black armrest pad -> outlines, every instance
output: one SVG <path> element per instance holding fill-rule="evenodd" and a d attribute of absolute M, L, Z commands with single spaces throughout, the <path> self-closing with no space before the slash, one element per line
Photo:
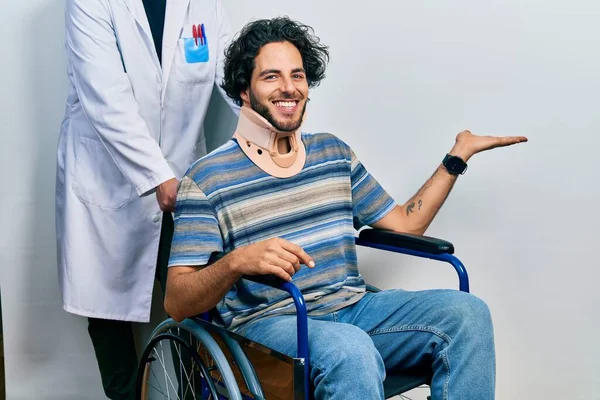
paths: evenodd
<path fill-rule="evenodd" d="M 454 253 L 454 247 L 452 243 L 444 240 L 430 237 L 396 232 L 386 230 L 372 229 L 364 229 L 359 234 L 359 245 L 360 241 L 403 248 L 433 254 Z"/>
<path fill-rule="evenodd" d="M 274 275 L 243 275 L 242 278 L 266 285 L 272 287 L 276 288 L 280 288 L 285 282 L 284 280 Z"/>

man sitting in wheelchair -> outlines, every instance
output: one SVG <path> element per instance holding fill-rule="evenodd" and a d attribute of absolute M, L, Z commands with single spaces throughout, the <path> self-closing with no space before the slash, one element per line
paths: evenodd
<path fill-rule="evenodd" d="M 285 18 L 253 21 L 244 28 L 226 51 L 224 89 L 243 108 L 235 135 L 227 143 L 194 163 L 179 185 L 165 303 L 166 311 L 177 321 L 216 308 L 220 325 L 290 356 L 296 352 L 296 323 L 294 303 L 286 293 L 240 277 L 247 275 L 273 275 L 295 284 L 303 293 L 309 314 L 310 375 L 317 399 L 383 399 L 383 382 L 387 371 L 418 370 L 430 374 L 433 399 L 494 399 L 495 363 L 492 323 L 487 305 L 475 296 L 453 290 L 367 292 L 357 266 L 355 230 L 363 226 L 422 235 L 434 218 L 471 156 L 482 151 L 528 140 L 522 137 L 502 137 L 479 136 L 466 131 L 457 134 L 455 143 L 433 175 L 409 201 L 399 206 L 367 171 L 348 145 L 330 133 L 300 133 L 310 90 L 323 80 L 329 52 L 308 27 Z"/>

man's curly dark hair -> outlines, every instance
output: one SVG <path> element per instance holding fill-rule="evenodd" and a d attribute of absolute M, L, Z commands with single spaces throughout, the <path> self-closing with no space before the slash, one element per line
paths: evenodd
<path fill-rule="evenodd" d="M 241 93 L 245 91 L 250 85 L 252 73 L 255 67 L 255 58 L 261 48 L 267 44 L 277 42 L 289 42 L 297 48 L 301 55 L 309 88 L 316 87 L 325 76 L 326 65 L 329 60 L 328 47 L 320 43 L 320 39 L 314 35 L 314 30 L 309 26 L 293 21 L 287 17 L 276 17 L 278 18 L 256 20 L 246 25 L 225 51 L 224 78 L 221 86 L 237 105 L 242 105 Z"/>

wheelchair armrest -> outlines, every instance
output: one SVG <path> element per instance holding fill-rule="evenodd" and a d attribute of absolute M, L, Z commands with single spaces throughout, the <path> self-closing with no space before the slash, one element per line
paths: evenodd
<path fill-rule="evenodd" d="M 286 282 L 280 278 L 274 275 L 245 275 L 241 278 L 263 284 L 264 285 L 283 290 L 282 285 Z"/>
<path fill-rule="evenodd" d="M 364 229 L 359 234 L 357 244 L 367 246 L 371 244 L 383 245 L 407 249 L 429 254 L 454 254 L 454 247 L 452 243 L 441 239 L 430 237 L 377 229 Z"/>
<path fill-rule="evenodd" d="M 376 229 L 364 229 L 359 233 L 359 237 L 356 238 L 356 244 L 368 247 L 409 255 L 447 262 L 453 266 L 458 275 L 459 281 L 459 289 L 464 292 L 469 292 L 469 280 L 467 271 L 461 261 L 453 255 L 454 251 L 454 246 L 449 242 L 440 239 L 429 237 Z"/>

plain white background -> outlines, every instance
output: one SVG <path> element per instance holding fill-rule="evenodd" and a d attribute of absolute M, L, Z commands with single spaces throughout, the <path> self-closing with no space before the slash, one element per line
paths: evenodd
<path fill-rule="evenodd" d="M 306 131 L 331 131 L 349 143 L 372 174 L 400 202 L 406 201 L 433 172 L 461 129 L 483 134 L 529 136 L 529 143 L 476 155 L 427 234 L 452 240 L 471 277 L 472 292 L 490 304 L 495 324 L 497 355 L 497 399 L 600 399 L 598 292 L 597 230 L 600 221 L 599 204 L 600 48 L 596 42 L 600 34 L 600 3 L 590 0 L 550 0 L 492 1 L 470 0 L 406 2 L 387 0 L 352 2 L 309 0 L 301 2 L 224 0 L 235 32 L 251 18 L 287 15 L 313 26 L 323 42 L 330 46 L 332 60 L 323 84 L 311 94 Z M 102 399 L 102 389 L 84 319 L 62 312 L 56 272 L 54 228 L 54 183 L 56 146 L 67 87 L 63 41 L 63 1 L 33 0 L 6 3 L 0 18 L 0 113 L 2 190 L 0 200 L 0 274 L 5 335 L 8 399 Z M 362 270 L 369 282 L 384 288 L 401 287 L 409 289 L 456 286 L 456 278 L 449 266 L 366 250 L 359 253 Z M 212 145 L 220 143 L 231 131 L 232 121 L 221 121 L 223 103 L 218 99 L 208 125 Z M 414 398 L 424 398 L 424 392 L 415 392 Z M 155 320 L 161 320 L 158 306 Z"/>

